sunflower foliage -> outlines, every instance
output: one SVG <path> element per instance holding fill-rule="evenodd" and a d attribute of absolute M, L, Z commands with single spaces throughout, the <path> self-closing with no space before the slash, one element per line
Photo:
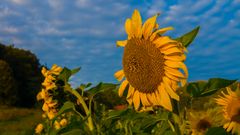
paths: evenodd
<path fill-rule="evenodd" d="M 47 116 L 43 115 L 43 121 L 35 127 L 36 134 L 52 134 L 50 135 L 59 134 L 69 135 L 76 134 L 98 134 L 103 135 L 120 134 L 118 135 L 127 134 L 132 135 L 137 134 L 146 135 L 150 134 L 161 135 L 171 135 L 192 134 L 193 132 L 190 118 L 190 121 L 188 113 L 190 111 L 200 118 L 204 118 L 204 111 L 206 111 L 214 106 L 212 100 L 213 97 L 227 86 L 234 88 L 237 88 L 238 83 L 234 80 L 228 80 L 219 78 L 215 78 L 205 81 L 190 82 L 184 87 L 180 88 L 182 93 L 180 93 L 181 97 L 180 102 L 172 100 L 174 108 L 172 112 L 169 111 L 161 107 L 156 107 L 137 111 L 132 107 L 127 105 L 127 103 L 124 99 L 124 97 L 119 97 L 117 92 L 118 84 L 105 83 L 101 83 L 91 87 L 91 83 L 85 84 L 81 84 L 78 88 L 72 89 L 68 79 L 80 70 L 80 67 L 72 70 L 64 67 L 54 81 L 56 85 L 51 94 L 53 98 L 52 100 L 57 102 L 58 105 L 55 108 L 56 112 L 51 119 Z M 218 122 L 215 127 L 208 128 L 206 132 L 207 135 L 220 134 L 231 134 L 226 132 L 219 121 L 215 120 L 214 122 Z M 81 96 L 88 109 L 88 114 L 87 114 L 77 96 Z M 93 130 L 89 126 L 88 118 L 91 118 L 93 125 Z M 219 110 L 215 109 L 215 113 Z M 79 93 L 77 95 L 73 92 Z M 55 107 L 48 107 L 52 109 Z M 202 98 L 205 98 L 202 102 Z M 199 101 L 200 103 L 194 100 Z M 196 115 L 197 111 L 198 115 Z"/>
<path fill-rule="evenodd" d="M 49 69 L 43 67 L 42 72 L 45 79 L 42 85 L 42 89 L 37 96 L 37 100 L 42 103 L 43 119 L 35 128 L 35 134 L 46 134 L 54 135 L 58 134 L 67 135 L 83 134 L 90 135 L 94 134 L 101 135 L 178 135 L 216 135 L 239 134 L 240 128 L 239 109 L 240 111 L 240 83 L 235 80 L 229 80 L 222 78 L 212 78 L 205 81 L 185 82 L 188 75 L 186 67 L 183 63 L 185 60 L 185 54 L 186 50 L 195 38 L 200 28 L 199 26 L 177 38 L 176 39 L 161 35 L 168 30 L 172 30 L 172 27 L 158 29 L 158 25 L 155 23 L 157 15 L 147 20 L 143 27 L 139 11 L 135 10 L 131 19 L 127 19 L 125 27 L 128 35 L 128 40 L 117 42 L 118 46 L 125 47 L 123 61 L 124 65 L 123 70 L 118 71 L 113 75 L 122 83 L 118 84 L 107 83 L 101 82 L 93 87 L 91 83 L 81 84 L 77 88 L 73 88 L 70 82 L 70 78 L 80 70 L 81 68 L 71 69 L 54 65 Z M 147 91 L 141 83 L 141 78 L 147 77 L 133 71 L 139 71 L 137 68 L 143 63 L 137 62 L 143 58 L 136 55 L 139 53 L 125 54 L 131 52 L 130 49 L 134 49 L 137 51 L 147 49 L 150 53 L 154 53 L 164 62 L 153 66 L 159 66 L 156 71 L 168 70 L 163 78 L 159 80 L 160 85 L 153 81 L 147 76 L 151 82 L 142 82 L 151 88 Z M 134 47 L 142 45 L 150 45 L 139 49 Z M 157 62 L 153 56 L 146 56 L 154 59 L 153 62 Z M 158 49 L 155 44 L 164 48 Z M 140 84 L 141 86 L 135 85 Z"/>

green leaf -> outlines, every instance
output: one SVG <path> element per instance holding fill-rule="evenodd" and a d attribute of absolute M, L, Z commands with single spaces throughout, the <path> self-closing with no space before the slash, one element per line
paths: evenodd
<path fill-rule="evenodd" d="M 204 135 L 230 135 L 230 133 L 227 133 L 224 128 L 220 127 L 212 127 L 214 128 L 209 128 L 206 134 Z"/>
<path fill-rule="evenodd" d="M 213 94 L 222 88 L 224 88 L 234 83 L 235 82 L 237 81 L 235 80 L 230 80 L 219 78 L 212 78 L 207 82 L 204 81 L 192 82 L 187 85 L 186 91 L 190 94 L 191 97 L 200 97 L 209 96 Z"/>
<path fill-rule="evenodd" d="M 201 95 L 201 91 L 202 91 L 206 88 L 207 84 L 207 82 L 203 81 L 199 81 L 197 82 L 192 82 L 188 84 L 186 88 L 188 93 L 189 93 L 191 97 L 199 97 Z"/>
<path fill-rule="evenodd" d="M 191 31 L 175 39 L 176 40 L 182 43 L 185 48 L 186 46 L 186 48 L 192 43 L 199 31 L 200 27 L 201 26 L 199 26 L 195 28 Z"/>
<path fill-rule="evenodd" d="M 81 67 L 76 68 L 71 70 L 71 75 L 73 75 L 80 71 Z"/>
<path fill-rule="evenodd" d="M 103 92 L 110 89 L 112 90 L 116 89 L 117 85 L 117 84 L 108 83 L 104 83 L 100 82 L 98 85 L 88 90 L 87 91 L 92 94 L 95 95 L 100 92 Z"/>
<path fill-rule="evenodd" d="M 235 82 L 237 81 L 235 80 L 230 80 L 219 78 L 212 78 L 210 79 L 209 80 L 207 85 L 207 89 L 203 89 L 205 90 L 203 92 L 202 90 L 201 97 L 206 96 L 212 95 L 213 94 L 219 90 L 219 89 L 224 88 L 234 83 Z"/>
<path fill-rule="evenodd" d="M 88 84 L 82 84 L 78 87 L 82 90 L 84 90 L 92 85 L 91 83 L 86 83 Z"/>
<path fill-rule="evenodd" d="M 124 115 L 128 113 L 128 112 L 132 110 L 127 109 L 125 110 L 113 110 L 108 113 L 108 117 L 105 119 L 112 119 L 119 118 Z"/>
<path fill-rule="evenodd" d="M 66 101 L 58 112 L 58 116 L 59 115 L 69 110 L 75 110 L 75 108 L 74 103 L 70 102 L 71 101 Z"/>
<path fill-rule="evenodd" d="M 69 79 L 72 74 L 72 71 L 69 69 L 65 67 L 64 67 L 62 71 L 58 77 L 58 79 L 59 79 L 65 82 L 66 83 L 67 83 Z"/>
<path fill-rule="evenodd" d="M 71 70 L 65 67 L 64 67 L 62 71 L 58 77 L 58 78 L 66 83 L 67 83 L 70 77 L 80 71 L 81 68 L 79 68 L 81 67 L 77 68 Z"/>

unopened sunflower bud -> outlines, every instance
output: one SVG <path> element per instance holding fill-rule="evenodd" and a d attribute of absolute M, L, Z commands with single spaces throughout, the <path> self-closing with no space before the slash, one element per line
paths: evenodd
<path fill-rule="evenodd" d="M 54 124 L 55 129 L 57 130 L 61 128 L 61 126 L 59 122 L 57 121 L 55 121 Z"/>
<path fill-rule="evenodd" d="M 43 128 L 43 124 L 38 124 L 35 129 L 35 132 L 36 134 L 40 134 L 42 132 Z"/>
<path fill-rule="evenodd" d="M 55 113 L 51 111 L 47 113 L 47 115 L 50 120 L 54 118 L 55 117 Z"/>
<path fill-rule="evenodd" d="M 48 116 L 46 114 L 42 114 L 42 118 L 46 118 Z"/>
<path fill-rule="evenodd" d="M 60 123 L 61 126 L 66 126 L 67 124 L 67 120 L 65 118 L 61 120 Z"/>

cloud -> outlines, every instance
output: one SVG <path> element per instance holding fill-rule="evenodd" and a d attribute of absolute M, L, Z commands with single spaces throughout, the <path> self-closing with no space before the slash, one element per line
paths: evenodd
<path fill-rule="evenodd" d="M 138 2 L 106 0 L 96 0 L 92 1 L 84 0 L 69 1 L 65 0 L 46 0 L 40 1 L 18 0 L 2 0 L 0 7 L 0 25 L 3 27 L 0 30 L 0 36 L 1 42 L 8 44 L 14 43 L 16 47 L 28 49 L 37 54 L 42 64 L 46 64 L 50 66 L 55 63 L 72 68 L 82 66 L 81 72 L 71 80 L 76 80 L 75 84 L 79 83 L 79 81 L 86 82 L 110 81 L 115 82 L 112 74 L 121 68 L 121 61 L 123 48 L 116 48 L 115 42 L 126 38 L 124 27 L 125 19 L 131 16 L 132 12 L 136 8 L 140 10 L 144 20 L 149 17 L 159 12 L 161 13 L 158 20 L 161 27 L 169 26 L 169 24 L 176 29 L 168 34 L 176 37 L 190 30 L 199 24 L 202 27 L 197 38 L 189 49 L 187 64 L 190 71 L 190 80 L 199 79 L 206 79 L 215 75 L 230 77 L 235 76 L 231 73 L 238 73 L 240 78 L 240 71 L 237 71 L 235 65 L 240 65 L 237 61 L 239 52 L 240 27 L 238 23 L 240 19 L 239 0 L 229 1 L 221 1 L 207 0 L 195 1 L 191 0 L 175 1 L 167 1 L 163 0 Z M 222 69 L 220 71 L 215 69 Z"/>
<path fill-rule="evenodd" d="M 27 0 L 8 0 L 11 2 L 18 5 L 22 5 L 27 3 L 29 1 Z"/>

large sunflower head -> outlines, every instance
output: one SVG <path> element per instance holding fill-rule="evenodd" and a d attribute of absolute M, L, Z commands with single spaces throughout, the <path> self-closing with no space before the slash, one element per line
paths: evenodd
<path fill-rule="evenodd" d="M 220 97 L 216 99 L 216 103 L 222 106 L 223 108 L 222 110 L 224 118 L 225 118 L 226 122 L 224 125 L 224 128 L 229 132 L 231 131 L 232 133 L 236 132 L 240 133 L 240 96 L 236 93 L 238 92 L 234 92 L 229 88 L 227 88 L 227 94 L 226 94 L 222 92 L 223 96 L 218 96 Z"/>
<path fill-rule="evenodd" d="M 172 112 L 171 98 L 179 101 L 179 97 L 176 93 L 176 89 L 178 88 L 179 82 L 184 85 L 188 76 L 187 68 L 183 62 L 186 58 L 184 51 L 185 49 L 180 43 L 174 40 L 167 36 L 162 36 L 166 31 L 174 29 L 171 27 L 169 27 L 158 29 L 158 25 L 156 22 L 158 14 L 150 18 L 142 25 L 142 20 L 140 14 L 138 10 L 134 10 L 132 17 L 127 19 L 125 23 L 125 28 L 128 36 L 127 40 L 121 41 L 117 41 L 118 46 L 124 47 L 124 52 L 122 61 L 123 69 L 116 72 L 114 75 L 120 82 L 125 76 L 125 80 L 121 84 L 119 90 L 119 95 L 122 96 L 125 89 L 128 89 L 127 100 L 131 106 L 132 102 L 136 110 L 138 110 L 140 106 L 147 107 L 157 105 L 162 106 Z"/>

